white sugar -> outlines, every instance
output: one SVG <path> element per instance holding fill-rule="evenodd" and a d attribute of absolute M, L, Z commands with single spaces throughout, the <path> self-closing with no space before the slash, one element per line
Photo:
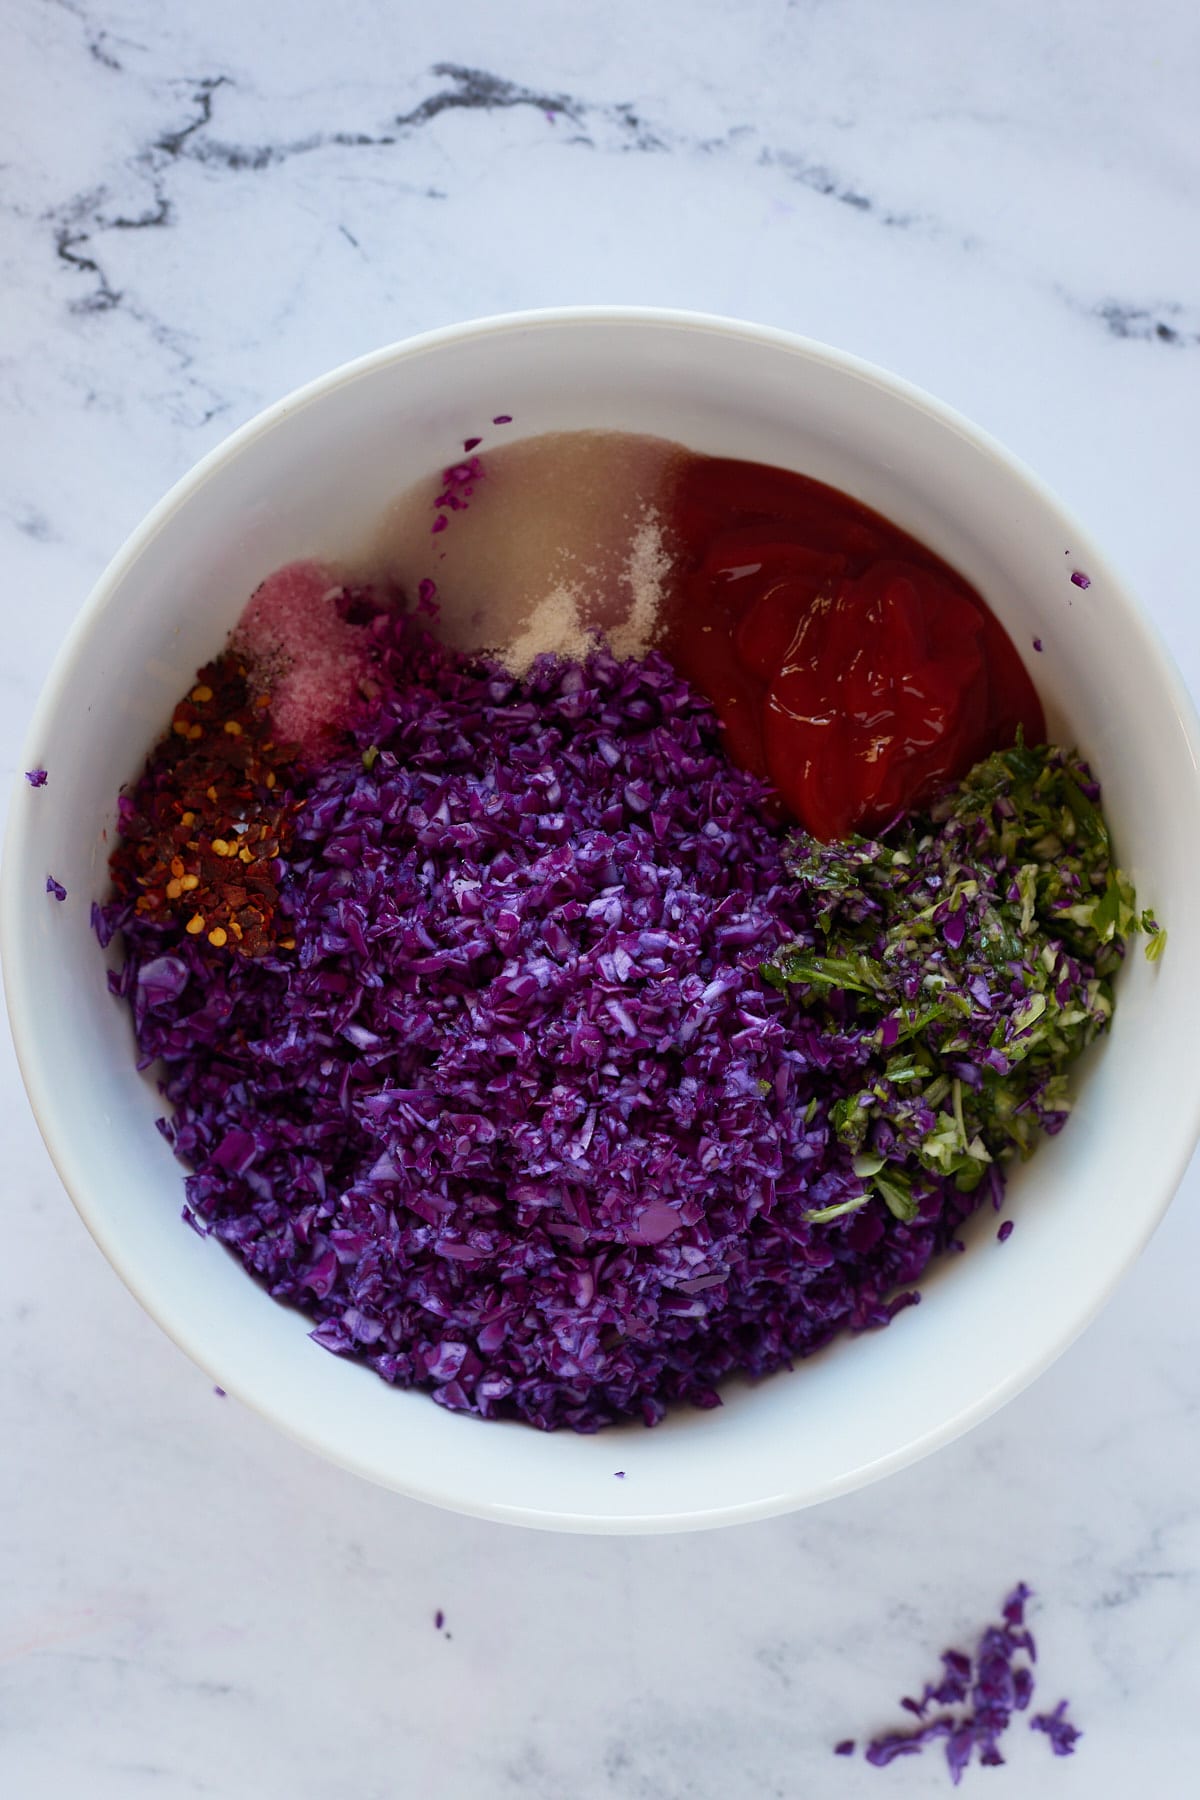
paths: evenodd
<path fill-rule="evenodd" d="M 666 500 L 677 447 L 660 440 L 613 432 L 566 432 L 495 446 L 486 441 L 478 452 L 483 469 L 465 510 L 450 514 L 446 529 L 431 535 L 430 519 L 436 484 L 427 481 L 401 498 L 386 521 L 374 561 L 408 594 L 416 593 L 422 579 L 436 582 L 439 612 L 434 628 L 448 644 L 469 654 L 487 650 L 518 676 L 526 674 L 540 653 L 581 661 L 601 638 L 622 658 L 643 656 L 653 643 L 671 567 L 658 507 Z"/>
<path fill-rule="evenodd" d="M 659 624 L 665 582 L 672 568 L 657 513 L 646 507 L 629 541 L 626 557 L 616 576 L 620 610 L 615 612 L 603 570 L 593 565 L 574 581 L 557 583 L 529 612 L 519 631 L 505 643 L 488 646 L 496 657 L 515 677 L 525 676 L 539 655 L 551 654 L 569 661 L 582 661 L 598 641 L 605 641 L 620 660 L 643 657 L 653 644 Z"/>
<path fill-rule="evenodd" d="M 660 519 L 654 510 L 646 507 L 634 531 L 622 577 L 630 596 L 627 614 L 605 634 L 615 656 L 621 659 L 643 657 L 655 641 L 664 597 L 664 586 L 671 572 L 672 562 L 666 548 Z"/>
<path fill-rule="evenodd" d="M 508 671 L 519 678 L 526 675 L 539 655 L 549 653 L 571 661 L 582 660 L 594 644 L 595 634 L 582 624 L 579 607 L 579 589 L 559 584 L 535 605 L 519 633 L 507 645 L 488 646 Z"/>

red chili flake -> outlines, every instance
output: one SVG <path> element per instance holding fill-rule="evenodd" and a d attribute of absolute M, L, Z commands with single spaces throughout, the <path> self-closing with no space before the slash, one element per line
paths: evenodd
<path fill-rule="evenodd" d="M 203 667 L 187 696 L 176 705 L 170 728 L 153 750 L 138 788 L 121 806 L 121 840 L 109 861 L 117 896 L 133 901 L 139 915 L 179 920 L 188 934 L 216 947 L 255 957 L 282 943 L 278 933 L 291 928 L 277 917 L 279 894 L 277 859 L 285 855 L 292 839 L 292 799 L 286 772 L 298 757 L 298 746 L 273 741 L 268 696 L 252 692 L 245 663 L 232 652 Z"/>

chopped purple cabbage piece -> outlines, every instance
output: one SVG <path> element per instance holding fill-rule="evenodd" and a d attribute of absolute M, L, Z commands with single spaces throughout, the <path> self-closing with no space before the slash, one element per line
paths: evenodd
<path fill-rule="evenodd" d="M 957 1650 L 950 1650 L 942 1654 L 943 1676 L 936 1685 L 927 1683 L 920 1701 L 907 1696 L 900 1701 L 901 1706 L 920 1718 L 924 1718 L 930 1704 L 935 1701 L 940 1705 L 949 1705 L 963 1701 L 967 1696 L 971 1673 L 971 1661 L 965 1654 Z"/>
<path fill-rule="evenodd" d="M 67 897 L 67 890 L 58 880 L 51 875 L 47 875 L 45 887 L 45 892 L 59 902 L 63 902 Z"/>
<path fill-rule="evenodd" d="M 1066 1756 L 1074 1753 L 1075 1746 L 1083 1733 L 1066 1718 L 1067 1699 L 1062 1699 L 1051 1713 L 1034 1715 L 1030 1721 L 1030 1728 L 1043 1732 L 1048 1736 L 1053 1752 L 1056 1756 Z"/>
<path fill-rule="evenodd" d="M 32 788 L 39 789 L 46 786 L 48 778 L 48 773 L 43 767 L 25 771 L 25 779 Z"/>
<path fill-rule="evenodd" d="M 939 1717 L 911 1731 L 897 1731 L 880 1735 L 868 1744 L 864 1753 L 866 1761 L 876 1767 L 885 1767 L 901 1756 L 918 1754 L 930 1743 L 949 1736 L 953 1728 L 953 1722 L 947 1715 Z"/>

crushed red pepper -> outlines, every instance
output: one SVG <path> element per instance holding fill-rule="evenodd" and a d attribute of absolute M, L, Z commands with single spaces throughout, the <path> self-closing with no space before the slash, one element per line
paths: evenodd
<path fill-rule="evenodd" d="M 165 921 L 178 918 L 192 937 L 203 936 L 211 946 L 257 957 L 270 949 L 294 947 L 289 920 L 278 913 L 280 864 L 292 841 L 293 799 L 287 772 L 299 755 L 298 745 L 273 741 L 269 694 L 255 691 L 244 660 L 229 652 L 203 667 L 188 695 L 175 706 L 171 727 L 152 752 L 146 771 L 156 777 L 121 802 L 121 841 L 109 860 L 116 894 L 134 901 L 137 914 Z"/>

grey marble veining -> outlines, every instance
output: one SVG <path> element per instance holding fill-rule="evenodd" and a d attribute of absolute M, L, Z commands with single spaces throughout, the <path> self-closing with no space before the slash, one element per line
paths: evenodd
<path fill-rule="evenodd" d="M 1 20 L 0 550 L 6 575 L 0 673 L 0 771 L 17 769 L 24 724 L 60 639 L 109 554 L 176 476 L 262 405 L 329 366 L 416 329 L 517 306 L 611 300 L 687 305 L 785 325 L 883 362 L 958 405 L 1028 458 L 1098 530 L 1150 605 L 1194 690 L 1200 683 L 1193 527 L 1200 386 L 1200 16 L 1188 2 L 946 6 L 941 0 L 664 1 L 431 8 L 352 0 L 340 7 L 152 6 L 140 0 L 13 0 Z M 0 1418 L 7 1478 L 0 1489 L 0 1791 L 35 1800 L 239 1799 L 700 1800 L 926 1794 L 946 1785 L 935 1758 L 877 1772 L 832 1758 L 832 1742 L 888 1724 L 947 1643 L 968 1641 L 1018 1576 L 1033 1583 L 1044 1703 L 1069 1693 L 1086 1739 L 1066 1763 L 1018 1726 L 1008 1769 L 965 1779 L 1027 1799 L 1188 1794 L 1200 1652 L 1200 1334 L 1194 1297 L 1200 1242 L 1194 1170 L 1155 1242 L 1098 1323 L 1034 1388 L 962 1442 L 880 1486 L 804 1515 L 713 1536 L 635 1542 L 547 1538 L 444 1516 L 368 1488 L 300 1452 L 212 1388 L 138 1311 L 78 1225 L 35 1135 L 7 1042 L 0 1053 L 7 1235 L 0 1271 Z"/>

